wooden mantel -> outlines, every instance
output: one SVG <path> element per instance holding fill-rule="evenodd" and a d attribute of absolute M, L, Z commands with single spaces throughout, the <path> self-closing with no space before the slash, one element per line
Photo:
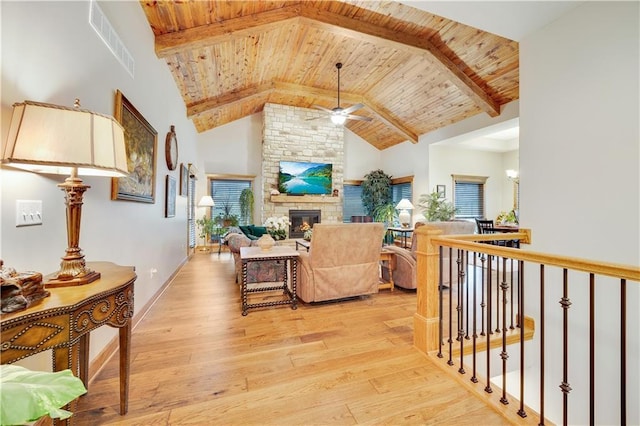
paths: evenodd
<path fill-rule="evenodd" d="M 285 195 L 279 194 L 281 195 L 271 195 L 270 201 L 273 203 L 337 203 L 341 201 L 340 197 L 329 196 L 313 195 L 291 196 Z"/>

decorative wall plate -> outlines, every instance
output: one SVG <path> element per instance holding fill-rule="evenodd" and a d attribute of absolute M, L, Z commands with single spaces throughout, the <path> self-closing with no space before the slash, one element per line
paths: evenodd
<path fill-rule="evenodd" d="M 177 139 L 175 131 L 175 126 L 171 124 L 170 128 L 170 132 L 167 133 L 165 145 L 165 154 L 167 166 L 169 170 L 175 170 L 177 166 L 178 162 L 178 146 Z"/>

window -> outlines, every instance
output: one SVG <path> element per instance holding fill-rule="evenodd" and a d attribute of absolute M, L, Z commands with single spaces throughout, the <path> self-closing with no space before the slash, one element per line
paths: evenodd
<path fill-rule="evenodd" d="M 488 177 L 453 175 L 454 185 L 454 205 L 456 209 L 455 218 L 465 219 L 476 218 L 485 218 L 484 186 Z"/>
<path fill-rule="evenodd" d="M 217 178 L 209 178 L 210 193 L 214 201 L 215 206 L 212 209 L 212 218 L 221 217 L 232 215 L 240 218 L 240 207 L 239 198 L 243 189 L 247 188 L 251 188 L 252 178 Z"/>
<path fill-rule="evenodd" d="M 407 199 L 413 203 L 412 196 L 412 182 L 403 182 L 395 183 L 395 180 L 392 180 L 392 204 L 396 205 L 403 199 Z"/>
<path fill-rule="evenodd" d="M 358 183 L 349 184 L 345 183 L 343 187 L 343 222 L 351 223 L 351 216 L 362 216 L 366 215 L 362 204 L 361 193 L 362 193 L 360 184 Z"/>
<path fill-rule="evenodd" d="M 362 204 L 361 189 L 361 181 L 351 181 L 344 183 L 343 190 L 343 222 L 351 222 L 351 216 L 365 216 L 366 213 Z M 412 186 L 413 176 L 400 178 L 392 179 L 392 202 L 395 206 L 401 199 L 405 198 L 412 201 Z"/>

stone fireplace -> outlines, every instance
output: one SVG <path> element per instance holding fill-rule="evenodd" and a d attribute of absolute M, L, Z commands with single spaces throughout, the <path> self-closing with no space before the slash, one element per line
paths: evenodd
<path fill-rule="evenodd" d="M 304 233 L 301 229 L 302 225 L 305 223 L 311 226 L 316 223 L 321 223 L 321 210 L 295 210 L 289 209 L 289 217 L 291 224 L 289 238 L 303 238 Z"/>
<path fill-rule="evenodd" d="M 289 210 L 310 211 L 319 211 L 323 222 L 342 222 L 343 218 L 342 210 L 344 171 L 344 130 L 342 126 L 336 126 L 317 110 L 267 103 L 263 110 L 262 178 L 262 197 L 263 201 L 262 223 L 269 217 L 289 216 Z M 284 195 L 272 195 L 272 192 L 277 186 L 280 161 L 322 162 L 332 164 L 332 188 L 338 196 L 322 195 L 288 196 Z"/>

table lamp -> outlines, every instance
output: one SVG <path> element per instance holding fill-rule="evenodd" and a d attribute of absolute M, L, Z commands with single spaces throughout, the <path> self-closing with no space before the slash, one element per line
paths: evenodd
<path fill-rule="evenodd" d="M 83 285 L 94 281 L 100 277 L 100 273 L 87 268 L 79 242 L 83 194 L 90 186 L 84 184 L 79 175 L 122 177 L 128 174 L 127 158 L 123 128 L 113 117 L 81 109 L 77 98 L 74 108 L 30 101 L 14 104 L 7 142 L 2 158 L 2 164 L 38 173 L 51 174 L 69 174 L 63 183 L 57 184 L 65 193 L 67 235 L 68 247 L 60 265 L 60 270 L 54 274 L 51 280 L 45 283 L 45 287 L 61 287 Z"/>
<path fill-rule="evenodd" d="M 403 228 L 407 228 L 411 225 L 411 215 L 408 210 L 415 209 L 411 202 L 407 199 L 401 199 L 401 201 L 396 205 L 396 209 L 400 211 L 398 215 L 398 218 Z"/>

